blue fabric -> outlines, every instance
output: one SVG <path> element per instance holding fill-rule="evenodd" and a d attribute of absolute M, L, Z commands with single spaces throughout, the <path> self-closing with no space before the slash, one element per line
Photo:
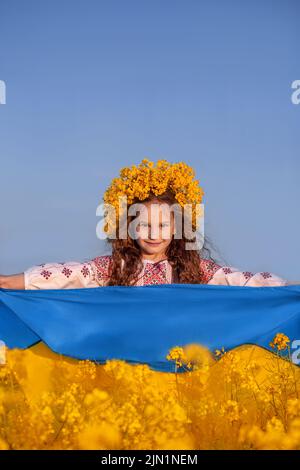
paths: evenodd
<path fill-rule="evenodd" d="M 8 347 L 26 348 L 41 340 L 54 351 L 73 358 L 96 360 L 102 364 L 108 359 L 121 359 L 131 363 L 147 363 L 153 370 L 174 371 L 174 365 L 165 359 L 170 348 L 191 343 L 200 343 L 213 351 L 218 348 L 231 349 L 242 344 L 255 344 L 270 349 L 269 343 L 277 332 L 282 332 L 289 336 L 291 340 L 300 339 L 300 285 L 270 287 L 231 286 L 179 284 L 149 286 L 112 286 L 91 288 L 56 290 L 18 290 L 0 289 L 0 337 Z"/>

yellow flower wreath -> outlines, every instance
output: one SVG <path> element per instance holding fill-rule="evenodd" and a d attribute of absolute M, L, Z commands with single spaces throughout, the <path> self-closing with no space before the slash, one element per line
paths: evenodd
<path fill-rule="evenodd" d="M 145 200 L 151 193 L 157 196 L 164 194 L 167 190 L 171 190 L 174 194 L 176 201 L 183 207 L 187 204 L 192 204 L 192 214 L 193 224 L 195 224 L 196 217 L 200 215 L 201 210 L 197 204 L 201 204 L 204 192 L 198 181 L 195 179 L 195 173 L 192 167 L 183 162 L 174 163 L 170 163 L 166 160 L 158 160 L 156 165 L 147 159 L 143 159 L 139 165 L 134 165 L 121 169 L 119 177 L 113 179 L 110 185 L 105 192 L 103 198 L 104 204 L 112 205 L 115 210 L 116 220 L 120 218 L 119 198 L 126 196 L 128 206 L 137 198 L 141 201 Z M 105 221 L 104 232 L 110 233 L 115 225 L 108 215 Z"/>

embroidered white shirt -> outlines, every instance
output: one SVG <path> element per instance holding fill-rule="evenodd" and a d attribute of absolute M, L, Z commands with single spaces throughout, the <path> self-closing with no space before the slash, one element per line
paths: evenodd
<path fill-rule="evenodd" d="M 59 289 L 82 288 L 105 286 L 109 280 L 109 269 L 112 258 L 110 255 L 104 255 L 85 262 L 69 261 L 62 263 L 46 263 L 30 267 L 24 272 L 25 280 L 25 289 Z M 221 266 L 209 260 L 202 259 L 200 262 L 205 284 L 247 286 L 251 287 L 270 286 L 279 286 L 286 285 L 287 281 L 276 275 L 267 271 L 254 273 L 249 271 L 242 271 L 235 267 L 229 266 Z M 136 284 L 141 286 L 144 285 L 167 284 L 172 283 L 172 267 L 167 259 L 158 263 L 150 260 L 143 260 L 143 269 Z"/>

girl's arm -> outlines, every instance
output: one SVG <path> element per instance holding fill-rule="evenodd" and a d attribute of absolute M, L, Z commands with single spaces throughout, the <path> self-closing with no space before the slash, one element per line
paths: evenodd
<path fill-rule="evenodd" d="M 259 272 L 255 273 L 248 271 L 243 271 L 236 267 L 230 266 L 222 266 L 210 260 L 202 259 L 200 263 L 201 268 L 207 283 L 208 284 L 222 285 L 243 286 L 262 287 L 271 286 L 283 286 L 291 284 L 298 284 L 298 282 L 290 282 L 270 272 Z"/>
<path fill-rule="evenodd" d="M 95 270 L 92 262 L 89 261 L 85 262 L 69 261 L 60 263 L 56 262 L 43 264 L 34 266 L 28 269 L 24 273 L 24 277 L 25 289 L 69 289 L 91 287 L 99 287 L 95 274 Z"/>
<path fill-rule="evenodd" d="M 0 288 L 33 290 L 40 289 L 65 289 L 97 287 L 106 285 L 109 279 L 109 269 L 111 261 L 111 256 L 100 256 L 85 262 L 72 261 L 60 263 L 55 262 L 32 266 L 20 274 L 5 276 L 0 274 Z"/>
<path fill-rule="evenodd" d="M 66 289 L 90 287 L 100 287 L 96 277 L 96 271 L 92 262 L 88 261 L 83 263 L 71 261 L 70 262 L 58 263 L 55 262 L 32 266 L 20 274 L 7 276 L 1 275 L 0 278 L 0 287 L 10 289 L 23 289 L 27 290 L 46 289 Z"/>
<path fill-rule="evenodd" d="M 258 272 L 242 271 L 238 268 L 231 266 L 222 266 L 217 269 L 208 283 L 210 284 L 229 285 L 238 286 L 261 287 L 268 287 L 283 286 L 288 285 L 288 281 L 271 272 Z"/>
<path fill-rule="evenodd" d="M 20 289 L 24 290 L 25 288 L 25 284 L 24 273 L 19 273 L 21 274 L 9 275 L 0 275 L 0 288 L 9 289 Z"/>

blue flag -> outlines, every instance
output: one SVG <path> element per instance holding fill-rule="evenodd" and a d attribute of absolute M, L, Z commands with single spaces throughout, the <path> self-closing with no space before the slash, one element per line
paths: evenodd
<path fill-rule="evenodd" d="M 79 359 L 91 359 L 103 364 L 109 359 L 121 359 L 133 364 L 142 363 L 148 364 L 152 369 L 160 371 L 174 371 L 174 366 L 165 357 L 173 346 L 183 346 L 192 343 L 198 343 L 212 350 L 223 348 L 229 350 L 243 344 L 254 344 L 270 349 L 269 343 L 279 331 L 285 334 L 292 340 L 300 340 L 300 285 L 269 287 L 231 286 L 200 284 L 171 284 L 150 286 L 112 286 L 80 289 L 20 290 L 0 289 L 0 339 L 10 348 L 27 348 L 41 341 L 50 347 L 54 352 Z"/>

